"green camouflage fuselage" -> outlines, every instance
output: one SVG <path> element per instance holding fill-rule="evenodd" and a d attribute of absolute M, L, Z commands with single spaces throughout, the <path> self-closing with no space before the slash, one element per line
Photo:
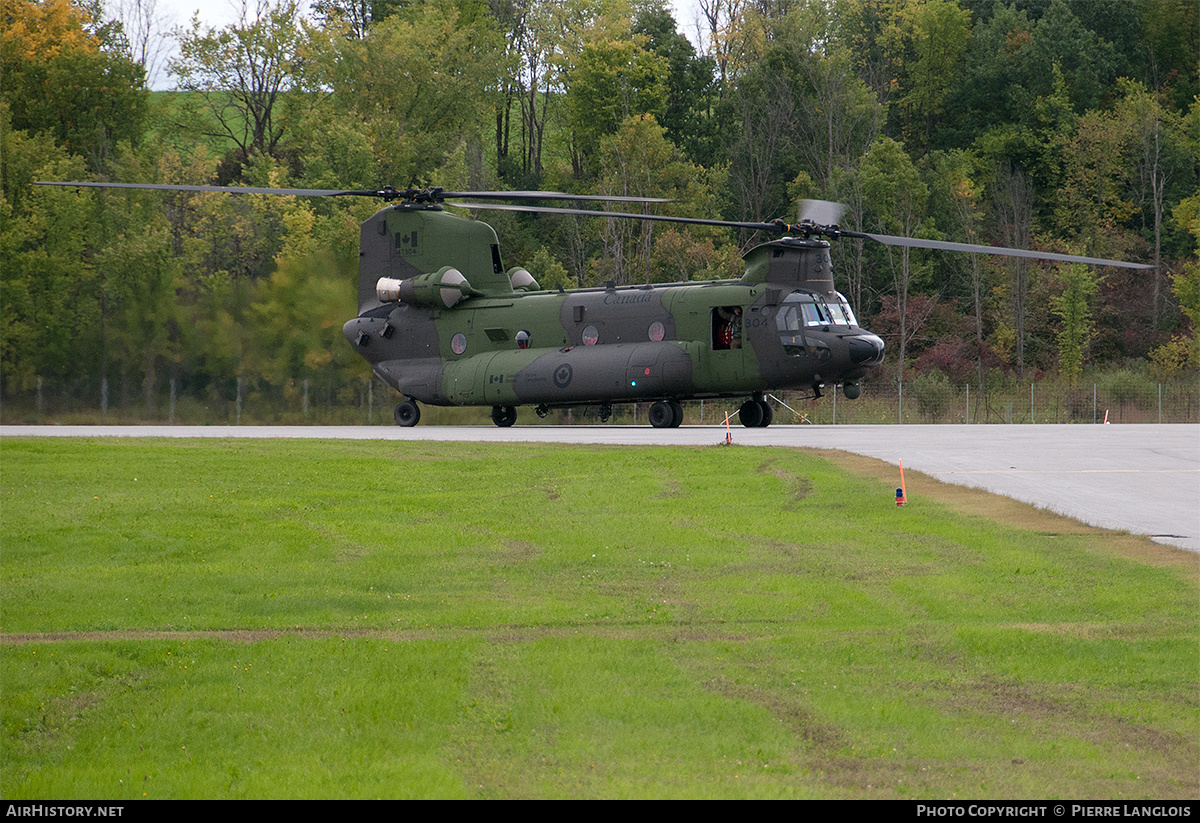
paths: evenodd
<path fill-rule="evenodd" d="M 433 208 L 401 206 L 383 209 L 363 224 L 359 284 L 359 316 L 345 325 L 344 334 L 380 378 L 410 398 L 430 405 L 557 406 L 761 395 L 765 392 L 855 381 L 882 360 L 883 341 L 858 326 L 844 301 L 834 290 L 828 242 L 786 238 L 755 247 L 745 257 L 748 269 L 740 280 L 541 292 L 522 269 L 503 270 L 495 232 L 486 224 Z"/>

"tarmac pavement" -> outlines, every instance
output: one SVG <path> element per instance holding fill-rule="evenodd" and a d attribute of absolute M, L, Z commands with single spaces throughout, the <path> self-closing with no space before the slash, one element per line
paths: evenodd
<path fill-rule="evenodd" d="M 731 441 L 737 445 L 839 449 L 903 465 L 946 482 L 986 489 L 1101 527 L 1149 535 L 1156 541 L 1200 553 L 1200 425 L 1024 425 L 782 425 L 761 429 L 730 428 Z M 654 429 L 647 426 L 516 426 L 504 429 L 488 425 L 402 428 L 374 426 L 325 427 L 293 426 L 190 427 L 186 426 L 0 426 L 0 436 L 239 438 L 305 438 L 498 442 L 551 442 L 623 445 L 710 445 L 725 441 L 724 426 L 686 426 L 676 429 Z"/>

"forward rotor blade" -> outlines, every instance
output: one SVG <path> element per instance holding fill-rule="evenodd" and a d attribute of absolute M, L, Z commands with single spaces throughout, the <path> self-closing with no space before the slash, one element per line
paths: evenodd
<path fill-rule="evenodd" d="M 1138 269 L 1154 269 L 1153 265 L 1114 260 L 992 246 L 931 240 L 916 238 L 843 231 L 842 236 L 869 238 L 888 245 L 966 252 L 1080 263 Z"/>
<path fill-rule="evenodd" d="M 623 202 L 640 203 L 668 203 L 676 201 L 670 199 L 629 196 L 583 195 L 542 191 L 494 191 L 492 192 L 441 192 L 439 196 L 445 198 L 465 198 L 507 200 L 535 200 L 546 199 L 570 201 Z"/>
<path fill-rule="evenodd" d="M 808 199 L 802 199 L 799 205 L 799 218 L 801 222 L 806 220 L 818 225 L 827 226 L 838 225 L 847 208 L 845 204 L 831 201 Z"/>
<path fill-rule="evenodd" d="M 734 228 L 744 228 L 769 232 L 779 232 L 784 224 L 780 223 L 741 222 L 646 214 L 640 214 L 579 209 L 519 205 L 513 204 L 465 203 L 452 203 L 451 206 L 472 209 L 484 209 L 541 213 L 577 215 L 618 218 Z"/>

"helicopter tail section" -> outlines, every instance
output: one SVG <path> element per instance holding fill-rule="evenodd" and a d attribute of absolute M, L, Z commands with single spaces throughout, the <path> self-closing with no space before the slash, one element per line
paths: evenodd
<path fill-rule="evenodd" d="M 451 266 L 469 283 L 472 293 L 499 298 L 513 293 L 512 281 L 502 266 L 496 234 L 489 225 L 446 212 L 439 206 L 407 203 L 382 209 L 362 224 L 358 290 L 359 315 L 383 304 L 376 290 L 380 279 L 404 281 L 438 273 Z"/>

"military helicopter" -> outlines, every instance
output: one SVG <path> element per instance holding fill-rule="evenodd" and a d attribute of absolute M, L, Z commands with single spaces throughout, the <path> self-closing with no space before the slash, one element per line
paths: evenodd
<path fill-rule="evenodd" d="M 555 408 L 594 405 L 605 422 L 617 403 L 650 402 L 649 419 L 654 428 L 679 427 L 683 418 L 682 400 L 744 398 L 737 415 L 743 427 L 766 427 L 774 420 L 766 394 L 787 389 L 809 390 L 818 398 L 827 387 L 840 385 L 846 399 L 860 397 L 859 380 L 884 361 L 884 340 L 860 326 L 846 299 L 835 290 L 829 242 L 843 237 L 868 239 L 887 244 L 1141 268 L 1153 266 L 1093 258 L 848 231 L 837 226 L 842 206 L 809 200 L 798 223 L 729 221 L 494 202 L 498 200 L 655 203 L 669 202 L 653 198 L 574 195 L 552 192 L 454 192 L 436 188 L 351 191 L 88 182 L 43 182 L 47 185 L 310 196 L 370 196 L 388 203 L 361 225 L 357 316 L 344 324 L 343 335 L 379 377 L 404 397 L 393 413 L 398 426 L 417 425 L 421 406 L 489 406 L 496 426 L 512 426 L 519 406 L 531 405 L 542 418 Z M 750 229 L 779 236 L 745 253 L 745 274 L 735 280 L 543 291 L 527 269 L 503 267 L 497 234 L 487 223 L 445 211 L 445 203 L 469 209 L 493 209 L 657 221 Z"/>

